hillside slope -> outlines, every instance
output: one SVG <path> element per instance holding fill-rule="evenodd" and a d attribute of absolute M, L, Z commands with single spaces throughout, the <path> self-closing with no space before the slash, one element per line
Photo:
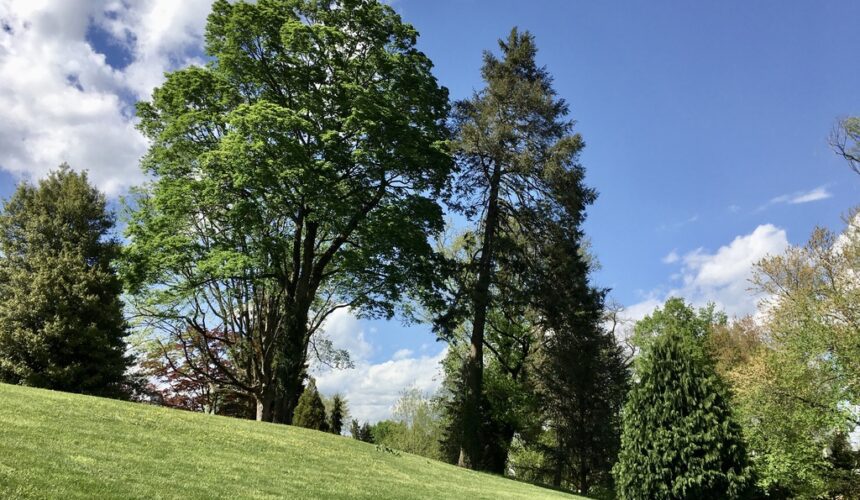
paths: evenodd
<path fill-rule="evenodd" d="M 0 498 L 416 498 L 455 498 L 459 499 L 496 498 L 555 498 L 572 499 L 576 497 L 490 475 L 482 474 L 412 455 L 391 453 L 349 438 L 292 427 L 212 416 L 133 403 L 0 384 Z"/>

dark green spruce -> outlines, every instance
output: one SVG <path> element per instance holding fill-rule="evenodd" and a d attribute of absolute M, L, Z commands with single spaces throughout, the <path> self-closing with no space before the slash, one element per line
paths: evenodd
<path fill-rule="evenodd" d="M 329 429 L 325 408 L 313 378 L 309 378 L 308 383 L 298 401 L 292 421 L 293 425 L 306 428 L 323 431 L 328 431 Z"/>
<path fill-rule="evenodd" d="M 121 398 L 126 394 L 124 373 L 129 365 L 124 338 L 128 336 L 121 297 L 122 287 L 113 267 L 120 250 L 118 241 L 113 237 L 114 217 L 108 212 L 104 195 L 89 183 L 86 174 L 75 172 L 65 165 L 34 186 L 23 182 L 4 206 L 0 223 L 0 381 L 65 391 Z"/>

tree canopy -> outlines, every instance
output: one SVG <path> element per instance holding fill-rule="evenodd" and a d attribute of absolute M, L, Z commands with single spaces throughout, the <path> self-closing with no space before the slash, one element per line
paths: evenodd
<path fill-rule="evenodd" d="M 146 325 L 198 352 L 220 369 L 212 378 L 256 399 L 259 419 L 289 422 L 299 395 L 315 333 L 330 312 L 346 306 L 363 313 L 390 316 L 408 292 L 431 286 L 433 253 L 427 239 L 443 228 L 442 211 L 436 199 L 447 180 L 451 165 L 446 149 L 447 92 L 433 78 L 430 60 L 415 48 L 417 33 L 388 6 L 376 1 L 260 0 L 254 3 L 215 1 L 206 28 L 206 50 L 211 62 L 171 72 L 149 101 L 138 104 L 141 131 L 153 142 L 142 164 L 154 180 L 137 193 L 128 227 L 127 277 Z M 185 341 L 190 333 L 224 345 L 228 363 Z"/>

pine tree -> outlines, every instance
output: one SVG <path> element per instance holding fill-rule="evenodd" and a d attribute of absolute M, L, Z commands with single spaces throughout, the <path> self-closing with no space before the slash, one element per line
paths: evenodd
<path fill-rule="evenodd" d="M 328 425 L 324 405 L 317 389 L 314 378 L 309 378 L 308 383 L 299 399 L 293 418 L 293 425 L 323 431 L 328 431 Z"/>
<path fill-rule="evenodd" d="M 481 427 L 486 420 L 484 401 L 484 350 L 491 312 L 499 303 L 499 266 L 512 254 L 516 256 L 520 240 L 537 241 L 542 238 L 544 221 L 571 216 L 574 228 L 582 220 L 581 208 L 594 200 L 595 193 L 581 184 L 584 172 L 576 159 L 584 144 L 580 135 L 573 132 L 573 122 L 567 119 L 568 105 L 553 91 L 551 74 L 535 62 L 537 50 L 532 34 L 514 28 L 506 39 L 499 42 L 501 57 L 485 52 L 482 74 L 487 86 L 471 98 L 457 103 L 454 109 L 455 152 L 460 168 L 455 184 L 456 199 L 455 208 L 460 208 L 470 218 L 480 214 L 476 236 L 479 241 L 474 264 L 474 277 L 466 292 L 457 295 L 468 297 L 467 310 L 471 317 L 470 349 L 463 367 L 462 426 L 458 465 L 474 468 L 481 467 L 481 456 L 486 445 Z M 529 274 L 529 259 L 515 259 L 526 266 L 517 272 Z"/>
<path fill-rule="evenodd" d="M 121 300 L 122 286 L 113 268 L 120 249 L 118 241 L 111 236 L 115 218 L 107 211 L 105 196 L 89 184 L 86 173 L 76 173 L 64 164 L 36 186 L 23 183 L 5 204 L 0 225 L 0 381 L 119 398 L 125 394 L 124 374 L 130 362 L 125 353 L 127 329 Z"/>
<path fill-rule="evenodd" d="M 361 440 L 361 429 L 358 420 L 352 418 L 350 426 L 350 433 L 353 438 L 357 440 Z"/>
<path fill-rule="evenodd" d="M 375 441 L 373 433 L 371 427 L 368 422 L 364 422 L 361 427 L 359 431 L 359 440 L 370 443 L 374 443 Z"/>
<path fill-rule="evenodd" d="M 739 426 L 732 415 L 726 387 L 714 370 L 713 362 L 702 347 L 701 320 L 681 299 L 669 299 L 664 308 L 639 322 L 649 327 L 649 332 L 637 331 L 637 335 L 645 334 L 652 337 L 637 362 L 638 381 L 634 384 L 623 412 L 623 429 L 620 455 L 614 471 L 619 499 L 666 499 L 742 498 L 751 491 L 752 479 Z"/>
<path fill-rule="evenodd" d="M 335 394 L 332 401 L 332 408 L 329 423 L 329 430 L 335 434 L 340 435 L 343 429 L 344 419 L 346 418 L 347 410 L 345 399 L 339 394 Z"/>

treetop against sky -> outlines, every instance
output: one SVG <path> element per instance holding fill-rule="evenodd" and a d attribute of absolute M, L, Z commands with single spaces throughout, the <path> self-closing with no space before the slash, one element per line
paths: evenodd
<path fill-rule="evenodd" d="M 860 198 L 860 182 L 827 145 L 827 136 L 837 117 L 860 114 L 860 69 L 856 60 L 856 20 L 860 15 L 860 4 L 849 1 L 791 3 L 772 1 L 705 5 L 680 2 L 627 2 L 622 6 L 579 2 L 446 1 L 395 0 L 392 7 L 419 31 L 418 47 L 434 61 L 434 74 L 456 100 L 481 87 L 481 51 L 490 49 L 515 26 L 532 31 L 539 49 L 538 60 L 554 76 L 554 89 L 570 104 L 571 114 L 586 143 L 581 160 L 586 169 L 586 183 L 601 193 L 589 212 L 586 231 L 602 264 L 595 281 L 612 289 L 612 297 L 628 307 L 628 314 L 639 318 L 673 293 L 699 304 L 713 299 L 730 314 L 752 313 L 755 304 L 748 290 L 751 264 L 766 255 L 803 241 L 816 223 L 838 228 L 841 214 Z M 8 198 L 19 178 L 38 179 L 64 161 L 77 169 L 87 169 L 92 180 L 115 201 L 131 187 L 147 180 L 138 163 L 148 144 L 135 127 L 134 102 L 148 99 L 166 71 L 204 62 L 202 34 L 211 0 L 62 1 L 0 0 L 0 162 L 0 195 Z M 330 318 L 326 335 L 353 354 L 355 370 L 319 372 L 318 385 L 322 393 L 345 392 L 354 417 L 373 420 L 387 416 L 399 390 L 412 384 L 427 391 L 439 385 L 438 362 L 445 354 L 427 326 L 357 319 L 344 310 Z"/>

